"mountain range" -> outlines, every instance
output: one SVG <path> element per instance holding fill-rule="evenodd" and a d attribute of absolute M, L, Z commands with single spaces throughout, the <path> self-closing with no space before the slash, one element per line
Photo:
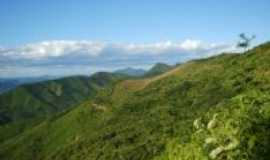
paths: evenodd
<path fill-rule="evenodd" d="M 270 156 L 270 43 L 265 43 L 243 53 L 226 53 L 203 59 L 193 60 L 174 67 L 159 63 L 149 71 L 134 78 L 130 74 L 101 72 L 90 76 L 77 76 L 23 85 L 4 93 L 0 95 L 0 159 L 9 160 L 111 160 L 119 159 L 126 160 L 173 160 L 178 159 L 189 160 L 193 159 L 198 160 L 210 159 L 225 160 L 237 159 L 256 160 L 267 160 Z"/>
<path fill-rule="evenodd" d="M 164 63 L 156 63 L 156 64 L 152 66 L 149 70 L 139 69 L 132 68 L 130 67 L 114 71 L 116 72 L 114 73 L 118 73 L 127 75 L 135 77 L 149 77 L 153 76 L 158 75 L 167 71 L 171 69 L 172 68 L 174 67 L 169 65 L 168 65 Z"/>
<path fill-rule="evenodd" d="M 129 67 L 128 68 L 120 69 L 115 71 L 115 73 L 119 73 L 124 74 L 131 76 L 140 77 L 138 76 L 143 76 L 146 72 L 146 70 L 142 69 L 136 69 Z"/>

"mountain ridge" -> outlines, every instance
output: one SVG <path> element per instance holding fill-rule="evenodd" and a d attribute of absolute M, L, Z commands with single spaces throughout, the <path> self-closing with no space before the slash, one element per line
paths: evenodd
<path fill-rule="evenodd" d="M 243 54 L 225 54 L 200 60 L 190 61 L 160 75 L 142 79 L 119 81 L 115 84 L 98 92 L 95 98 L 84 101 L 79 105 L 64 113 L 55 116 L 38 124 L 19 135 L 11 138 L 0 144 L 0 157 L 4 159 L 26 160 L 31 159 L 52 159 L 56 160 L 65 159 L 75 160 L 82 159 L 102 159 L 106 160 L 113 159 L 131 159 L 135 160 L 148 159 L 154 160 L 195 159 L 265 159 L 269 157 L 270 146 L 269 123 L 270 117 L 269 96 L 270 80 L 269 75 L 270 63 L 270 42 L 254 48 Z"/>

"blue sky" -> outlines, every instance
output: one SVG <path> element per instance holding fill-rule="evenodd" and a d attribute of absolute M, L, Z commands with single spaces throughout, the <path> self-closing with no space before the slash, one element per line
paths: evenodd
<path fill-rule="evenodd" d="M 96 71 L 128 66 L 146 67 L 158 61 L 163 61 L 167 63 L 175 63 L 198 57 L 202 57 L 228 49 L 238 40 L 237 35 L 242 32 L 257 35 L 256 44 L 270 40 L 269 30 L 270 26 L 270 0 L 264 0 L 181 0 L 139 0 L 133 1 L 119 0 L 0 0 L 0 59 L 0 77 L 21 76 L 27 71 L 33 75 L 46 74 L 52 74 L 51 69 L 55 70 L 53 74 L 85 74 Z M 66 66 L 75 69 L 65 70 Z"/>

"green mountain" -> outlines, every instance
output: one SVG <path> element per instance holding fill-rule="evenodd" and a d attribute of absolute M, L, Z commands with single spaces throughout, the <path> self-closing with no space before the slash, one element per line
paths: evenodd
<path fill-rule="evenodd" d="M 40 122 L 40 121 L 57 113 L 63 112 L 73 107 L 90 98 L 92 98 L 96 95 L 97 91 L 108 87 L 125 77 L 119 74 L 114 74 L 101 72 L 90 76 L 92 77 L 80 76 L 68 77 L 60 79 L 41 82 L 32 84 L 22 85 L 11 91 L 4 93 L 0 96 L 0 136 L 1 134 L 0 142 L 7 138 L 7 136 L 13 136 L 22 131 L 26 126 L 30 126 Z M 8 124 L 10 125 L 3 125 Z"/>
<path fill-rule="evenodd" d="M 166 72 L 173 68 L 173 67 L 164 63 L 158 63 L 156 64 L 151 68 L 144 74 L 144 77 L 150 77 L 158 75 Z"/>
<path fill-rule="evenodd" d="M 15 137 L 8 138 L 0 144 L 0 159 L 11 160 L 92 160 L 96 159 L 103 160 L 117 159 L 130 160 L 205 160 L 209 159 L 226 160 L 237 159 L 256 160 L 267 160 L 270 156 L 270 49 L 270 43 L 265 43 L 243 54 L 224 54 L 204 59 L 191 61 L 176 67 L 160 75 L 142 79 L 121 81 L 96 92 L 96 96 L 65 112 L 60 113 L 28 128 Z M 6 124 L 5 128 L 12 127 Z"/>
<path fill-rule="evenodd" d="M 15 89 L 0 96 L 0 123 L 5 123 L 11 121 L 23 119 L 32 118 L 39 116 L 44 116 L 56 112 L 60 112 L 72 106 L 76 105 L 90 97 L 93 97 L 99 89 L 107 87 L 111 85 L 123 76 L 117 75 L 119 74 L 101 73 L 94 74 L 94 75 L 90 77 L 78 76 L 70 77 L 54 80 L 48 81 L 27 85 L 22 85 Z"/>

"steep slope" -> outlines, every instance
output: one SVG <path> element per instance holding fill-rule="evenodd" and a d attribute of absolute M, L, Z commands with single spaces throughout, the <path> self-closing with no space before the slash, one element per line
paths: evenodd
<path fill-rule="evenodd" d="M 0 158 L 10 160 L 48 159 L 60 160 L 64 159 L 75 160 L 81 159 L 86 160 L 100 159 L 104 160 L 115 159 L 130 159 L 134 160 L 151 159 L 159 160 L 188 159 L 240 159 L 268 159 L 270 151 L 269 136 L 270 118 L 270 71 L 270 42 L 256 48 L 244 54 L 225 54 L 205 59 L 188 62 L 162 75 L 147 79 L 121 82 L 113 88 L 109 88 L 97 95 L 97 99 L 92 99 L 69 111 L 58 115 L 44 122 L 5 142 L 0 145 Z M 118 92 L 124 96 L 124 91 L 128 91 L 128 96 L 122 100 L 120 95 L 115 99 Z M 123 84 L 130 83 L 125 88 L 116 90 L 120 83 L 120 88 Z"/>
<path fill-rule="evenodd" d="M 3 123 L 20 119 L 24 119 L 47 115 L 48 114 L 56 112 L 60 112 L 83 101 L 84 100 L 89 97 L 94 96 L 99 89 L 107 87 L 122 77 L 121 75 L 107 73 L 98 73 L 90 77 L 77 76 L 54 80 L 44 82 L 21 86 L 12 91 L 6 93 L 0 96 L 0 124 Z"/>
<path fill-rule="evenodd" d="M 74 106 L 79 104 L 87 99 L 92 98 L 96 95 L 98 91 L 108 87 L 125 77 L 119 74 L 115 74 L 100 72 L 89 77 L 79 76 L 69 77 L 56 80 L 51 80 L 33 84 L 25 85 L 20 86 L 13 90 L 5 93 L 0 96 L 0 143 L 8 138 L 21 133 L 24 128 L 34 125 L 40 122 L 41 120 L 54 114 L 62 112 L 69 109 Z"/>
<path fill-rule="evenodd" d="M 139 79 L 130 79 L 119 82 L 121 83 L 116 84 L 112 91 L 112 93 L 111 97 L 112 103 L 116 103 L 113 105 L 120 105 L 120 104 L 131 96 L 132 97 L 134 92 L 144 89 L 147 85 L 155 81 L 157 81 L 166 77 L 176 74 L 179 70 L 183 70 L 184 68 L 188 68 L 191 63 L 192 65 L 192 62 L 187 62 L 187 63 L 181 66 L 182 67 L 170 68 L 170 70 L 162 74 L 163 73 L 158 74 L 155 76 L 146 77 Z"/>

